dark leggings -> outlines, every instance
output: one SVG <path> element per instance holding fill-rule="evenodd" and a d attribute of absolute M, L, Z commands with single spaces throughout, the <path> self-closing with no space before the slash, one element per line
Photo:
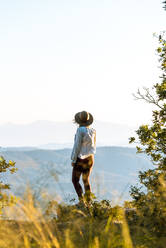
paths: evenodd
<path fill-rule="evenodd" d="M 89 178 L 92 168 L 94 159 L 93 155 L 91 155 L 87 158 L 83 159 L 77 158 L 77 160 L 75 166 L 73 168 L 72 177 L 72 181 L 75 188 L 77 194 L 79 198 L 82 198 L 83 196 L 83 190 L 79 182 L 80 178 L 81 174 L 82 175 L 82 179 L 84 184 L 85 194 L 89 194 L 91 191 L 90 183 L 89 182 Z"/>

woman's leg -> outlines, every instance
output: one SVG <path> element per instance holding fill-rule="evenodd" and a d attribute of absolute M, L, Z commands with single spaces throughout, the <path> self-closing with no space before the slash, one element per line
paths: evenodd
<path fill-rule="evenodd" d="M 88 200 L 90 200 L 91 188 L 89 180 L 90 174 L 92 170 L 92 167 L 94 163 L 94 157 L 92 154 L 89 158 L 88 156 L 87 167 L 88 168 L 84 170 L 82 175 L 82 179 L 84 184 L 85 194 L 86 195 Z"/>
<path fill-rule="evenodd" d="M 72 182 L 73 184 L 79 199 L 82 199 L 83 197 L 83 191 L 81 186 L 79 182 L 81 174 L 81 171 L 78 170 L 76 166 L 73 167 L 72 178 Z"/>
<path fill-rule="evenodd" d="M 92 167 L 88 169 L 84 172 L 83 171 L 82 178 L 84 184 L 85 194 L 90 194 L 91 190 L 91 188 L 89 180 L 90 175 L 92 168 Z"/>

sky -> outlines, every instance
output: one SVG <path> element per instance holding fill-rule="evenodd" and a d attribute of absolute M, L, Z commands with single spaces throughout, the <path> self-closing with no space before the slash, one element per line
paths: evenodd
<path fill-rule="evenodd" d="M 1 107 L 0 124 L 11 122 L 20 124 L 29 123 L 39 120 L 62 121 L 72 120 L 75 113 L 84 110 L 91 112 L 96 120 L 137 126 L 150 120 L 151 116 L 152 106 L 143 102 L 134 100 L 133 93 L 144 86 L 150 88 L 159 81 L 160 72 L 158 68 L 159 64 L 156 49 L 158 45 L 157 40 L 153 37 L 153 33 L 163 31 L 166 23 L 166 13 L 163 9 L 162 0 L 60 0 L 0 0 L 0 103 Z"/>

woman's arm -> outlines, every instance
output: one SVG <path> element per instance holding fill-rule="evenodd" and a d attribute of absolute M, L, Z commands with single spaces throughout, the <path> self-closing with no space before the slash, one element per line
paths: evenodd
<path fill-rule="evenodd" d="M 75 163 L 76 161 L 81 148 L 82 140 L 82 133 L 80 129 L 81 128 L 78 128 L 75 136 L 74 144 L 71 156 L 72 163 Z"/>
<path fill-rule="evenodd" d="M 94 146 L 96 150 L 96 131 L 95 129 L 94 141 Z"/>

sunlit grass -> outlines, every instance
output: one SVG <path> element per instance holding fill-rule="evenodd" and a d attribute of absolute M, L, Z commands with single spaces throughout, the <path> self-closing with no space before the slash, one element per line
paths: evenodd
<path fill-rule="evenodd" d="M 120 206 L 111 206 L 110 202 L 106 200 L 99 201 L 95 199 L 88 207 L 84 206 L 79 207 L 76 205 L 68 205 L 64 203 L 59 203 L 55 200 L 48 202 L 47 209 L 43 210 L 39 203 L 36 202 L 31 191 L 27 191 L 23 199 L 19 199 L 16 205 L 5 209 L 3 215 L 5 217 L 0 219 L 0 248 L 51 248 L 109 248 L 142 248 L 165 247 L 163 245 L 165 241 L 160 240 L 161 246 L 157 247 L 154 244 L 153 239 L 144 228 L 140 227 L 135 219 L 139 216 L 133 208 L 129 208 L 129 212 L 126 213 L 125 208 Z"/>
<path fill-rule="evenodd" d="M 132 247 L 132 244 L 127 224 L 124 218 L 123 208 L 119 207 L 112 207 L 108 201 L 95 201 L 88 207 L 79 208 L 75 205 L 58 204 L 55 200 L 48 204 L 48 208 L 44 213 L 39 204 L 35 202 L 30 190 L 23 201 L 21 198 L 14 207 L 9 208 L 4 211 L 4 215 L 6 219 L 0 221 L 0 248 L 13 248 L 24 247 L 28 248 L 35 247 L 52 248 L 57 247 L 73 248 L 77 247 L 81 248 L 114 247 Z M 13 216 L 17 219 L 12 221 Z"/>

